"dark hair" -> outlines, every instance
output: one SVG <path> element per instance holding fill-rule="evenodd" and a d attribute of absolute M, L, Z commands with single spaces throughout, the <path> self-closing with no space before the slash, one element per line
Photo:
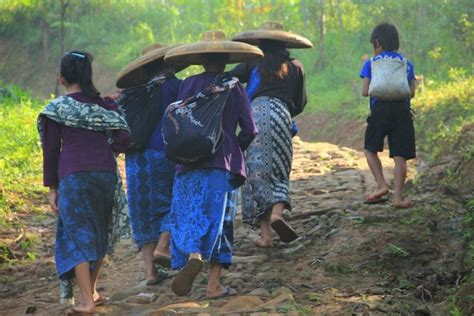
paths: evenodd
<path fill-rule="evenodd" d="M 202 53 L 200 55 L 203 60 L 208 63 L 225 64 L 227 64 L 229 60 L 229 54 L 225 53 Z"/>
<path fill-rule="evenodd" d="M 144 66 L 143 68 L 145 72 L 148 76 L 155 76 L 159 74 L 174 74 L 175 72 L 175 68 L 173 65 L 164 63 L 163 59 L 159 59 L 157 60 L 152 62 Z"/>
<path fill-rule="evenodd" d="M 259 44 L 259 48 L 263 51 L 264 57 L 258 61 L 258 69 L 260 74 L 263 78 L 267 80 L 278 79 L 282 79 L 286 77 L 288 73 L 288 66 L 290 54 L 288 50 L 285 47 L 285 43 L 280 41 L 270 40 L 261 40 Z"/>
<path fill-rule="evenodd" d="M 378 40 L 379 44 L 382 46 L 383 50 L 390 51 L 397 51 L 399 48 L 399 37 L 397 29 L 395 26 L 389 23 L 379 23 L 374 29 L 372 33 L 370 38 L 370 42 L 375 46 L 375 40 Z"/>
<path fill-rule="evenodd" d="M 92 81 L 92 62 L 93 58 L 92 55 L 86 52 L 78 51 L 70 51 L 65 54 L 62 58 L 60 62 L 60 75 L 64 77 L 65 81 L 70 84 L 78 83 L 82 91 L 87 95 L 91 97 L 99 97 L 101 93 L 97 90 Z"/>

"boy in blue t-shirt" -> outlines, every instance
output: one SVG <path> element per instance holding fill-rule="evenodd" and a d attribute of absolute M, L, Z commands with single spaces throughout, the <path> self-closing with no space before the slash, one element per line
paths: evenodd
<path fill-rule="evenodd" d="M 394 173 L 395 191 L 394 206 L 398 208 L 408 208 L 413 206 L 413 202 L 403 195 L 407 169 L 406 161 L 416 157 L 414 127 L 410 107 L 410 99 L 394 101 L 379 100 L 370 96 L 370 114 L 367 120 L 368 125 L 366 131 L 364 145 L 367 162 L 378 186 L 378 190 L 367 196 L 365 203 L 372 204 L 388 201 L 384 196 L 389 193 L 389 187 L 384 177 L 382 165 L 377 153 L 383 151 L 384 141 L 385 136 L 388 136 L 390 157 L 394 159 L 395 164 Z M 388 23 L 383 23 L 376 26 L 371 34 L 370 43 L 373 44 L 374 54 L 373 60 L 386 59 L 404 59 L 402 55 L 397 52 L 399 48 L 399 39 L 398 32 L 395 26 Z M 371 58 L 364 63 L 360 76 L 363 80 L 362 95 L 367 97 L 371 78 Z M 411 98 L 415 93 L 415 77 L 413 64 L 407 61 L 407 78 L 411 92 Z"/>

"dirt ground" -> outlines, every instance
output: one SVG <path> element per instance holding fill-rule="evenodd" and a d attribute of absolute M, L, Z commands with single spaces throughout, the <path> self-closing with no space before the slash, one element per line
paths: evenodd
<path fill-rule="evenodd" d="M 132 241 L 123 241 L 107 264 L 101 277 L 100 288 L 110 296 L 110 303 L 97 308 L 97 314 L 122 315 L 214 315 L 221 314 L 244 315 L 308 314 L 323 315 L 448 315 L 450 310 L 448 297 L 463 275 L 462 266 L 465 245 L 460 234 L 465 210 L 455 198 L 418 183 L 409 182 L 410 194 L 417 204 L 414 208 L 407 210 L 396 209 L 390 204 L 364 205 L 363 196 L 375 187 L 361 152 L 327 143 L 307 143 L 295 138 L 291 189 L 294 209 L 286 215 L 301 237 L 289 244 L 280 243 L 276 237 L 274 248 L 265 250 L 255 248 L 251 241 L 257 236 L 257 232 L 242 224 L 240 214 L 236 218 L 236 236 L 234 264 L 223 276 L 223 283 L 237 289 L 239 295 L 211 301 L 205 299 L 206 273 L 201 273 L 197 278 L 190 297 L 178 298 L 170 290 L 171 279 L 175 272 L 170 271 L 170 278 L 157 286 L 145 286 L 143 265 Z M 40 221 L 25 217 L 24 221 L 28 223 L 27 230 L 40 236 L 36 261 L 3 268 L 0 272 L 0 315 L 19 315 L 25 313 L 35 313 L 41 315 L 61 315 L 66 307 L 58 304 L 58 284 L 54 267 L 54 215 L 47 215 Z M 384 155 L 383 162 L 386 167 L 386 175 L 391 178 L 391 161 Z M 80 300 L 78 287 L 75 287 L 76 300 Z M 13 233 L 9 238 L 16 238 L 19 232 Z"/>

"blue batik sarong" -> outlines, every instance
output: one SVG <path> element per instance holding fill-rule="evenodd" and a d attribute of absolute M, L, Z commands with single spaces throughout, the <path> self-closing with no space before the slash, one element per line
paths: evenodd
<path fill-rule="evenodd" d="M 111 219 L 114 200 L 114 195 L 117 178 L 116 174 L 112 172 L 90 171 L 73 173 L 63 178 L 59 183 L 58 202 L 59 214 L 57 224 L 55 255 L 57 272 L 62 281 L 74 277 L 74 267 L 83 262 L 91 263 L 91 269 L 95 269 L 95 263 L 105 257 L 108 244 L 108 227 Z"/>
<path fill-rule="evenodd" d="M 170 213 L 173 184 L 175 172 L 175 164 L 166 158 L 163 151 L 147 150 L 143 152 L 131 153 L 126 153 L 126 169 L 127 191 L 132 231 L 134 239 L 139 249 L 146 243 L 158 242 L 161 232 L 170 231 Z"/>
<path fill-rule="evenodd" d="M 233 224 L 237 207 L 236 192 L 231 184 L 232 174 L 226 170 L 214 169 L 199 169 L 177 175 L 174 183 L 171 215 L 172 219 L 171 240 L 172 269 L 180 269 L 185 265 L 190 253 L 200 253 L 203 259 L 218 263 L 226 268 L 232 264 L 233 233 L 234 229 Z"/>

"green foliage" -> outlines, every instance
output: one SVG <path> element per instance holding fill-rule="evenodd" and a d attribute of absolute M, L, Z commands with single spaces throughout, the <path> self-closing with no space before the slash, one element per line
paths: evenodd
<path fill-rule="evenodd" d="M 39 196 L 43 190 L 41 184 L 41 170 L 42 160 L 36 124 L 36 118 L 42 106 L 38 101 L 34 100 L 26 93 L 15 87 L 11 87 L 0 92 L 0 131 L 0 184 L 0 227 L 8 227 L 14 219 L 14 212 L 30 211 L 32 206 L 28 204 L 28 198 Z"/>
<path fill-rule="evenodd" d="M 155 42 L 171 44 L 191 42 L 199 39 L 204 30 L 221 29 L 230 37 L 238 32 L 258 27 L 263 21 L 270 20 L 282 21 L 286 29 L 308 37 L 314 44 L 314 49 L 292 50 L 291 54 L 303 62 L 307 75 L 309 101 L 308 112 L 322 111 L 345 112 L 352 116 L 363 116 L 367 111 L 367 100 L 360 96 L 361 81 L 358 76 L 363 61 L 372 55 L 372 47 L 368 40 L 372 30 L 378 22 L 387 21 L 395 24 L 400 31 L 401 43 L 400 51 L 414 62 L 416 73 L 438 80 L 446 78 L 450 69 L 457 69 L 467 75 L 472 75 L 472 67 L 469 63 L 474 51 L 474 27 L 470 0 L 446 1 L 442 0 L 426 1 L 401 0 L 388 4 L 383 0 L 324 0 L 318 1 L 296 0 L 195 0 L 138 0 L 132 1 L 114 0 L 68 1 L 65 20 L 61 21 L 61 3 L 57 0 L 2 0 L 0 4 L 0 36 L 20 38 L 31 47 L 32 58 L 39 58 L 41 53 L 59 60 L 61 22 L 65 28 L 65 50 L 80 49 L 91 51 L 101 65 L 116 71 L 138 56 L 145 45 Z M 195 67 L 184 72 L 181 76 L 187 76 L 201 68 Z"/>
<path fill-rule="evenodd" d="M 454 150 L 461 151 L 466 158 L 470 158 L 474 157 L 474 145 L 471 141 L 461 146 L 457 143 L 462 135 L 461 131 L 466 127 L 474 124 L 474 79 L 472 76 L 465 78 L 456 74 L 459 70 L 452 69 L 451 73 L 459 79 L 442 83 L 429 82 L 421 96 L 414 99 L 413 105 L 416 115 L 415 121 L 417 133 L 417 139 L 423 140 L 418 144 L 422 152 L 428 154 L 429 158 L 436 159 L 442 154 L 452 153 Z"/>

